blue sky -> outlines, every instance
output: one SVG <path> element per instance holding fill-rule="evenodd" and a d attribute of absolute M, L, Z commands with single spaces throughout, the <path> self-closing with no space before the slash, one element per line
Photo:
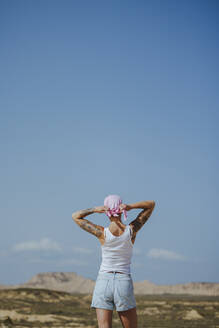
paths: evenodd
<path fill-rule="evenodd" d="M 197 281 L 218 282 L 219 272 L 218 252 L 219 248 L 218 232 L 219 227 L 217 203 L 219 186 L 218 171 L 219 75 L 218 69 L 219 47 L 218 43 L 219 11 L 218 1 L 101 1 L 2 0 L 0 4 L 0 38 L 1 42 L 0 63 L 0 135 L 1 139 L 0 184 L 1 207 L 0 250 L 0 284 L 12 284 L 25 282 L 37 273 L 55 271 L 74 272 L 92 279 L 96 279 L 101 259 L 100 244 L 96 238 L 80 229 L 70 218 L 73 211 L 102 205 L 107 194 L 120 194 L 125 204 L 144 200 L 155 200 L 156 207 L 151 217 L 137 237 L 132 267 L 134 281 L 147 280 L 159 284 L 170 284 Z M 106 227 L 109 222 L 105 214 L 95 214 L 87 218 Z M 128 222 L 135 218 L 140 210 L 128 211 Z"/>

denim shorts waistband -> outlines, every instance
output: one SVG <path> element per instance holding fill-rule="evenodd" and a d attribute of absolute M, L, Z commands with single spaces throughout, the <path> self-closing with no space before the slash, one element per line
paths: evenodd
<path fill-rule="evenodd" d="M 129 278 L 130 280 L 131 276 L 131 273 L 119 273 L 116 271 L 112 272 L 99 272 L 97 278 L 105 277 L 107 278 L 111 278 L 115 277 L 115 278 L 117 277 L 122 279 Z"/>

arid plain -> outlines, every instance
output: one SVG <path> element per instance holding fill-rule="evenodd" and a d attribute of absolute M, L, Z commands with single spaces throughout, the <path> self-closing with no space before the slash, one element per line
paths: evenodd
<path fill-rule="evenodd" d="M 32 327 L 36 328 L 41 327 L 53 327 L 66 328 L 74 327 L 83 328 L 81 327 L 93 328 L 97 327 L 95 310 L 90 308 L 91 298 L 91 292 L 87 292 L 85 287 L 88 283 L 86 279 L 73 273 L 46 273 L 35 276 L 29 283 L 18 286 L 1 286 L 0 293 L 0 327 Z M 150 328 L 154 327 L 158 328 L 219 328 L 219 295 L 212 295 L 209 288 L 213 286 L 216 294 L 218 285 L 203 284 L 203 288 L 208 290 L 207 295 L 200 295 L 200 285 L 198 295 L 174 293 L 152 293 L 136 294 L 138 318 L 138 328 L 144 328 L 145 327 Z M 72 285 L 74 292 L 60 291 L 60 285 L 68 283 Z M 117 328 L 122 326 L 116 312 L 114 310 L 113 319 L 113 327 Z M 47 281 L 47 285 L 42 288 L 44 282 Z M 50 280 L 52 288 L 48 288 Z M 35 287 L 31 286 L 34 280 Z M 188 288 L 192 288 L 192 285 L 187 285 Z M 180 284 L 179 291 L 183 288 Z M 76 291 L 78 287 L 80 292 Z"/>

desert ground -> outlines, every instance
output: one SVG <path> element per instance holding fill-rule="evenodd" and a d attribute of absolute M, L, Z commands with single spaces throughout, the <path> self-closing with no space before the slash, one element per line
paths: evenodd
<path fill-rule="evenodd" d="M 0 328 L 11 327 L 23 327 L 45 328 L 52 327 L 67 328 L 74 327 L 83 328 L 81 327 L 93 328 L 97 327 L 97 323 L 95 314 L 95 310 L 90 308 L 91 298 L 91 294 L 70 294 L 66 292 L 50 290 L 48 289 L 21 288 L 17 289 L 4 289 L 0 290 Z M 209 296 L 175 295 L 168 294 L 164 295 L 136 295 L 138 319 L 138 327 L 143 328 L 145 327 L 150 328 L 154 327 L 159 328 L 187 328 L 191 327 L 198 328 L 219 328 L 219 296 Z M 113 328 L 122 327 L 118 315 L 114 310 L 113 317 Z"/>

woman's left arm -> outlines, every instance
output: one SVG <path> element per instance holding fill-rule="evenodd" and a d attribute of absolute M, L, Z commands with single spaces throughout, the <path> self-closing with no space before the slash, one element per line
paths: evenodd
<path fill-rule="evenodd" d="M 98 206 L 100 207 L 96 207 L 78 211 L 73 213 L 72 215 L 72 219 L 83 229 L 88 232 L 94 235 L 99 239 L 103 237 L 104 229 L 104 227 L 95 224 L 91 222 L 86 219 L 83 218 L 86 216 L 95 213 L 102 213 L 106 212 L 108 208 L 105 206 Z"/>

